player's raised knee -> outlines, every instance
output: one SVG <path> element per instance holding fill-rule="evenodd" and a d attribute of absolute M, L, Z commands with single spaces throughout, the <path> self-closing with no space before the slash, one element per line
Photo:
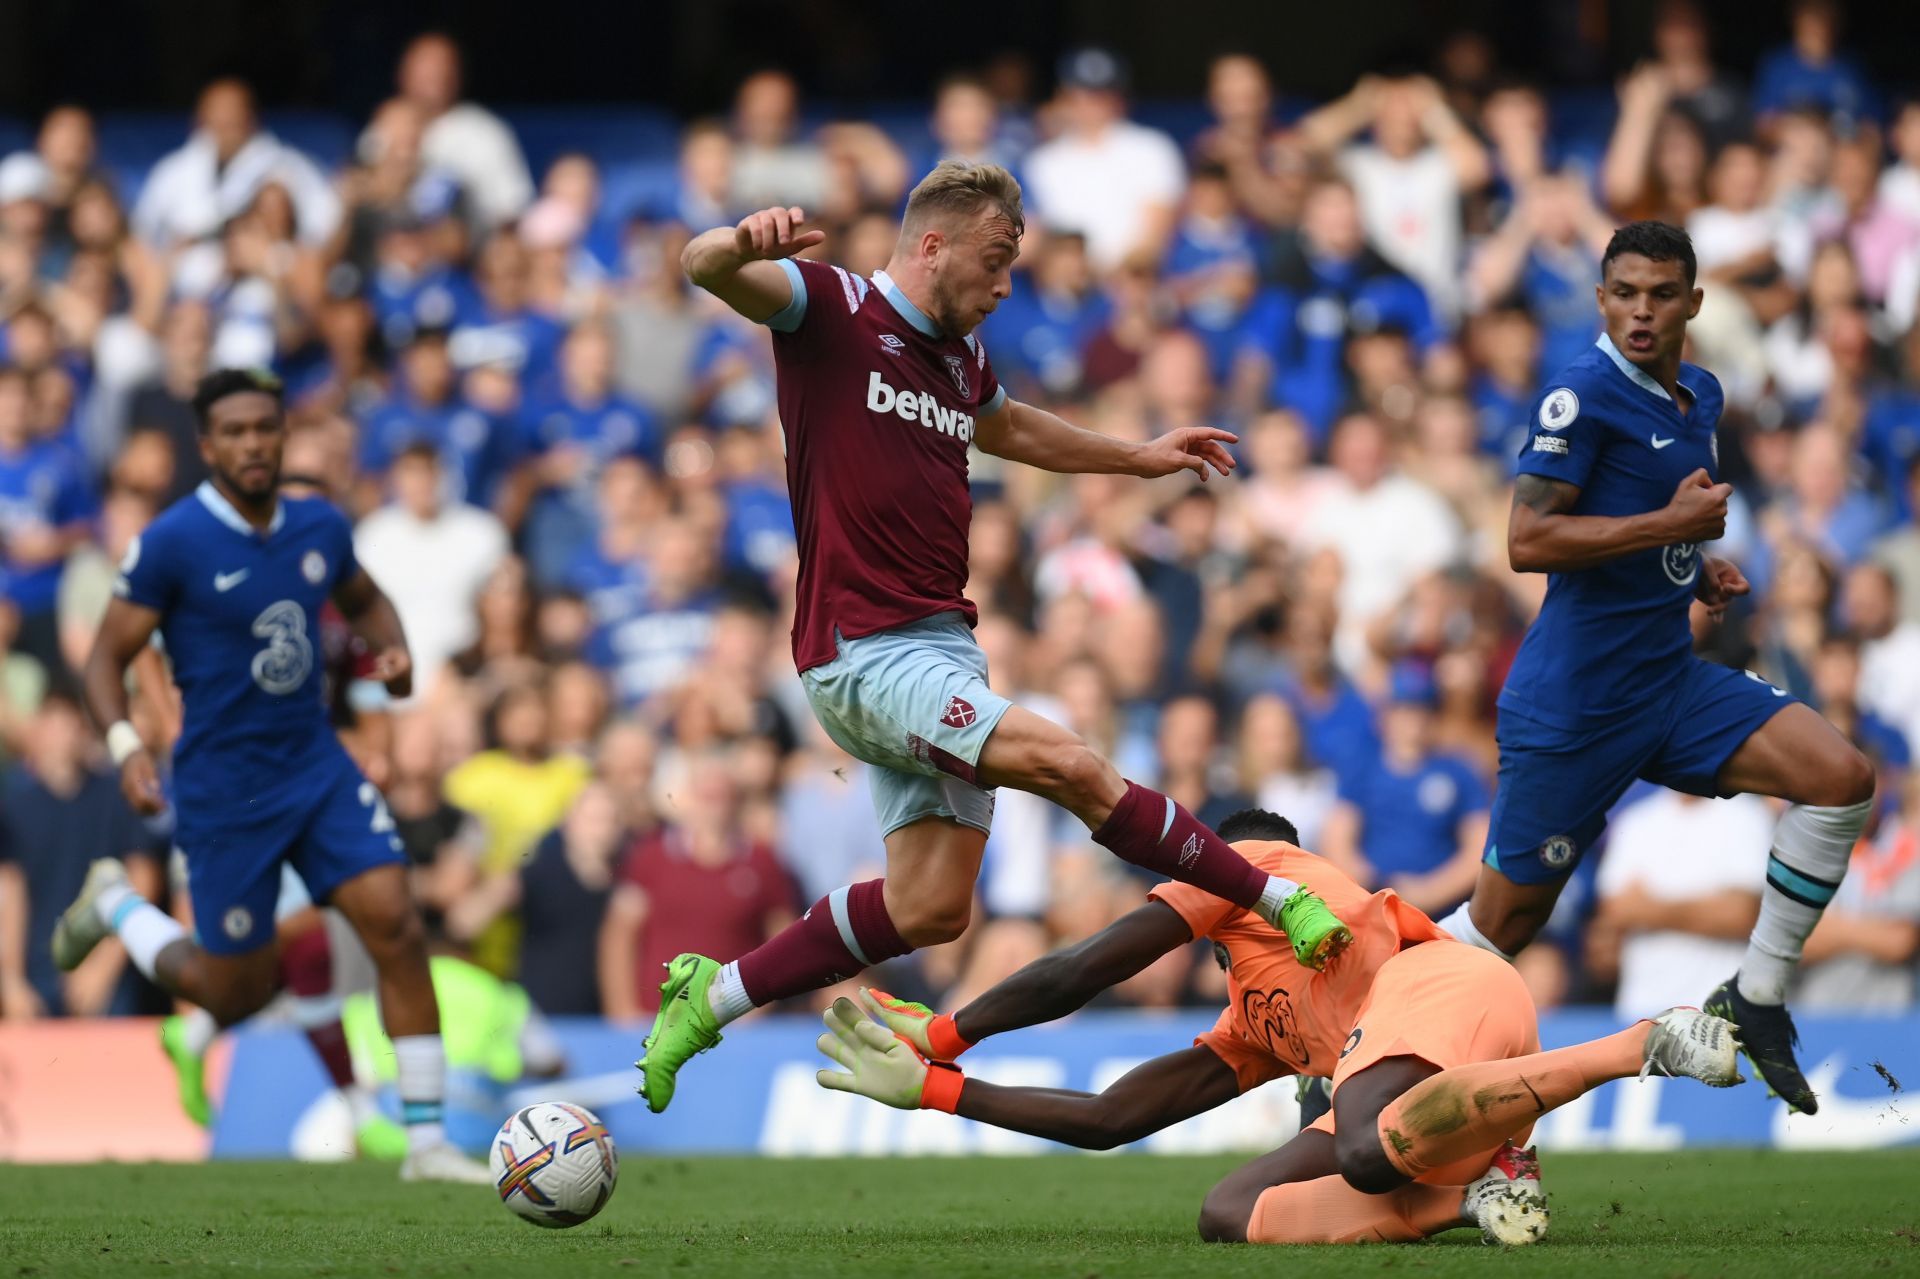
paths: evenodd
<path fill-rule="evenodd" d="M 1858 749 L 1849 747 L 1846 752 L 1835 761 L 1830 777 L 1823 782 L 1822 788 L 1825 794 L 1814 802 L 1823 807 L 1850 807 L 1867 802 L 1873 797 L 1876 784 L 1876 772 L 1870 760 Z"/>
<path fill-rule="evenodd" d="M 1231 1190 L 1224 1184 L 1214 1186 L 1203 1202 L 1197 1224 L 1199 1235 L 1204 1242 L 1245 1242 L 1251 1209 L 1244 1201 L 1244 1195 L 1235 1190 Z"/>
<path fill-rule="evenodd" d="M 381 903 L 381 908 L 361 913 L 355 921 L 362 941 L 377 964 L 403 959 L 416 952 L 424 952 L 425 931 L 409 898 L 396 901 Z"/>

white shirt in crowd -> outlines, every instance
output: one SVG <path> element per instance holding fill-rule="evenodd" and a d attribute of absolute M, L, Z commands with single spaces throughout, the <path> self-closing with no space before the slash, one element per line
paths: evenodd
<path fill-rule="evenodd" d="M 1714 801 L 1662 790 L 1624 810 L 1614 821 L 1595 884 L 1596 897 L 1603 901 L 1635 884 L 1658 901 L 1680 901 L 1736 889 L 1758 895 L 1764 883 L 1775 819 L 1765 801 L 1748 794 Z M 1649 1017 L 1676 1005 L 1698 1005 L 1715 986 L 1735 973 L 1746 950 L 1746 940 L 1715 938 L 1675 931 L 1627 933 L 1622 945 L 1614 1011 L 1623 1018 Z"/>
<path fill-rule="evenodd" d="M 1920 743 L 1920 624 L 1905 620 L 1883 637 L 1866 641 L 1860 648 L 1860 667 L 1856 696 L 1861 708 L 1871 712 L 1906 736 L 1909 742 Z"/>
<path fill-rule="evenodd" d="M 265 131 L 258 132 L 222 167 L 218 162 L 214 141 L 204 131 L 195 131 L 185 145 L 162 158 L 151 171 L 130 216 L 133 229 L 142 240 L 163 249 L 213 238 L 229 219 L 247 210 L 262 188 L 274 183 L 285 188 L 293 203 L 299 240 L 308 245 L 324 244 L 336 230 L 341 216 L 341 203 L 326 176 L 309 157 Z"/>
<path fill-rule="evenodd" d="M 1096 139 L 1067 133 L 1040 146 L 1029 155 L 1025 169 L 1025 188 L 1037 215 L 1029 219 L 1051 229 L 1077 231 L 1085 235 L 1090 260 L 1102 272 L 1117 267 L 1129 252 L 1139 247 L 1148 231 L 1148 210 L 1156 204 L 1170 209 L 1179 203 L 1185 187 L 1184 165 L 1177 147 L 1165 133 L 1128 121 L 1119 121 L 1106 128 Z"/>
<path fill-rule="evenodd" d="M 1727 209 L 1716 205 L 1701 208 L 1688 217 L 1686 229 L 1694 245 L 1698 267 L 1701 273 L 1711 272 L 1724 265 L 1742 260 L 1762 250 L 1774 250 L 1778 232 L 1776 215 L 1768 208 L 1759 208 L 1743 212 Z"/>
<path fill-rule="evenodd" d="M 431 520 L 423 520 L 396 503 L 384 507 L 363 519 L 355 531 L 355 552 L 362 565 L 394 603 L 409 642 L 416 690 L 424 692 L 439 669 L 478 638 L 477 597 L 488 578 L 510 547 L 504 525 L 491 513 L 464 503 L 448 503 Z"/>
<path fill-rule="evenodd" d="M 1368 238 L 1385 259 L 1420 283 L 1438 310 L 1447 315 L 1457 314 L 1460 288 L 1461 224 L 1461 193 L 1454 165 L 1439 147 L 1430 144 L 1408 158 L 1396 158 L 1371 143 L 1348 147 L 1341 155 L 1340 165 L 1354 186 Z"/>
<path fill-rule="evenodd" d="M 459 102 L 428 124 L 421 143 L 422 166 L 441 169 L 455 177 L 469 198 L 475 222 L 489 229 L 517 217 L 532 202 L 535 192 L 532 176 L 516 137 L 505 121 L 475 102 Z M 369 158 L 378 152 L 378 142 L 370 125 L 360 136 L 357 146 L 359 155 Z"/>
<path fill-rule="evenodd" d="M 1397 605 L 1417 578 L 1453 563 L 1461 553 L 1463 539 L 1459 521 L 1444 499 L 1420 481 L 1399 474 L 1387 476 L 1363 491 L 1344 484 L 1318 505 L 1308 523 L 1300 530 L 1300 545 L 1310 550 L 1330 549 L 1337 553 L 1343 566 L 1339 597 L 1340 630 L 1336 640 L 1337 655 L 1345 669 L 1356 670 L 1365 657 L 1365 628 L 1379 614 Z"/>

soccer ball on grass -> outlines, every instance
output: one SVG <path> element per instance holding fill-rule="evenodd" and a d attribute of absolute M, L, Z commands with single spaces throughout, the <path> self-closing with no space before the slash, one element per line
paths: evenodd
<path fill-rule="evenodd" d="M 581 1224 L 595 1216 L 610 1198 L 618 1176 L 618 1157 L 613 1140 L 600 1120 L 582 1107 L 560 1102 L 541 1102 L 524 1107 L 508 1118 L 493 1140 L 489 1163 L 501 1201 L 509 1210 L 541 1227 L 562 1228 Z"/>

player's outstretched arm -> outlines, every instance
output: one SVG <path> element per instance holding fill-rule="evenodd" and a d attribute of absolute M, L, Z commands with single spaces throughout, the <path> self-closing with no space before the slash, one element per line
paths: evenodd
<path fill-rule="evenodd" d="M 1225 446 L 1238 442 L 1236 434 L 1213 427 L 1181 428 L 1144 443 L 1127 441 L 1074 426 L 1052 413 L 1008 398 L 1000 412 L 978 420 L 974 442 L 986 453 L 1049 471 L 1066 474 L 1088 473 L 1123 474 L 1152 478 L 1184 470 L 1196 473 L 1203 482 L 1215 471 L 1224 476 L 1237 465 Z"/>
<path fill-rule="evenodd" d="M 1165 955 L 1194 940 L 1186 920 L 1166 904 L 1152 900 L 1082 942 L 1035 960 L 1000 982 L 948 1019 L 962 1049 L 989 1036 L 1057 1019 L 1080 1008 L 1098 994 L 1134 976 Z M 930 1056 L 950 1059 L 955 1054 L 950 1035 L 936 1052 L 927 1039 L 928 1025 L 866 996 L 868 1011 Z"/>
<path fill-rule="evenodd" d="M 159 812 L 164 804 L 155 766 L 137 731 L 130 725 L 126 675 L 135 658 L 146 649 L 161 619 L 158 611 L 122 598 L 111 599 L 83 671 L 83 691 L 89 712 L 106 735 L 109 752 L 121 772 L 123 794 L 138 812 L 150 815 Z"/>
<path fill-rule="evenodd" d="M 1639 515 L 1620 517 L 1570 515 L 1582 491 L 1573 484 L 1526 473 L 1516 478 L 1508 538 L 1511 567 L 1518 572 L 1567 572 L 1591 567 L 1629 554 L 1682 542 L 1700 543 L 1716 540 L 1724 534 L 1731 484 L 1714 484 L 1705 469 L 1698 469 L 1683 480 L 1666 507 Z"/>
<path fill-rule="evenodd" d="M 856 1093 L 902 1109 L 939 1109 L 992 1125 L 1087 1149 L 1105 1150 L 1124 1145 L 1234 1099 L 1241 1091 L 1234 1071 L 1208 1047 L 1195 1046 L 1145 1062 L 1100 1093 L 995 1085 L 966 1077 L 953 1067 L 929 1066 L 904 1043 L 841 998 L 824 1015 L 827 1032 L 817 1041 L 821 1051 L 844 1069 L 819 1071 L 816 1080 L 827 1089 Z"/>
<path fill-rule="evenodd" d="M 718 297 L 739 314 L 756 323 L 763 323 L 786 309 L 793 299 L 790 277 L 775 263 L 825 241 L 824 230 L 801 231 L 805 213 L 798 207 L 773 207 L 749 215 L 732 228 L 715 228 L 692 239 L 683 252 L 682 267 L 692 283 Z"/>
<path fill-rule="evenodd" d="M 385 685 L 392 696 L 404 699 L 412 692 L 411 658 L 403 628 L 396 609 L 363 567 L 336 585 L 332 598 L 342 615 L 369 647 L 374 656 L 371 677 Z"/>

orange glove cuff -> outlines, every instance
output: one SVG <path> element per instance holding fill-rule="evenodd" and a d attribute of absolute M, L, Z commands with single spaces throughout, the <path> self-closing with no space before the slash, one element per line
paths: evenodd
<path fill-rule="evenodd" d="M 955 1113 L 965 1081 L 965 1075 L 955 1067 L 934 1064 L 930 1067 L 924 1084 L 920 1102 L 921 1109 L 942 1111 L 951 1114 Z"/>
<path fill-rule="evenodd" d="M 929 1022 L 927 1028 L 927 1039 L 935 1061 L 955 1061 L 973 1045 L 958 1033 L 953 1015 L 943 1013 L 938 1015 Z"/>

